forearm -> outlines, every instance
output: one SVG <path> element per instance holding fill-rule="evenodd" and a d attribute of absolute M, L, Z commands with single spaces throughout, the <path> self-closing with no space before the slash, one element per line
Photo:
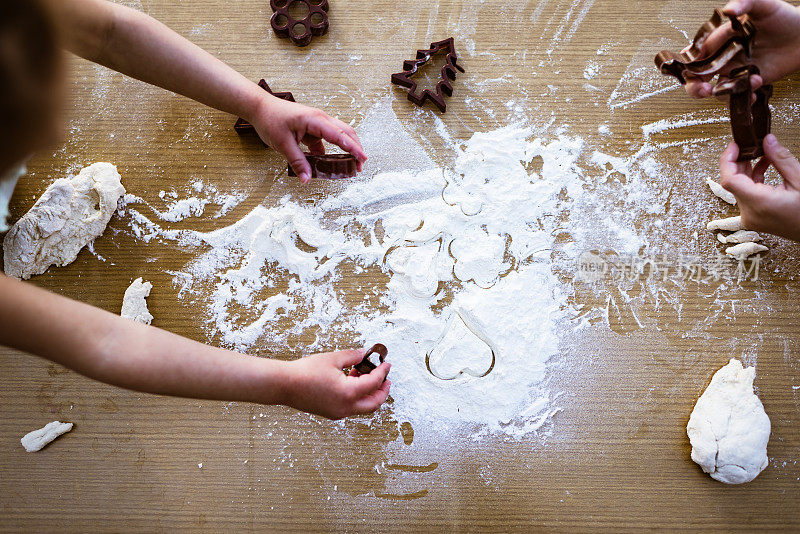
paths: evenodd
<path fill-rule="evenodd" d="M 180 94 L 217 109 L 248 119 L 252 118 L 270 95 L 220 60 L 200 48 L 148 15 L 127 7 L 102 0 L 51 0 L 67 47 L 76 54 L 132 77 Z"/>
<path fill-rule="evenodd" d="M 144 392 L 192 398 L 282 404 L 285 398 L 285 387 L 288 382 L 287 363 L 244 355 L 199 343 L 156 328 L 137 323 L 85 304 L 56 295 L 0 274 L 0 344 L 12 347 L 50 359 L 89 377 L 114 385 Z"/>

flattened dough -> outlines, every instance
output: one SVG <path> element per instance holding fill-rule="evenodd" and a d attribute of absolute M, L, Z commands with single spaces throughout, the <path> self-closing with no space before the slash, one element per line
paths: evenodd
<path fill-rule="evenodd" d="M 707 224 L 707 229 L 711 231 L 719 231 L 717 230 L 735 232 L 744 229 L 741 220 L 741 216 L 737 216 L 728 218 L 713 220 Z"/>
<path fill-rule="evenodd" d="M 146 324 L 150 324 L 153 318 L 147 307 L 146 299 L 149 295 L 152 288 L 152 283 L 143 281 L 139 276 L 126 290 L 123 299 L 121 314 L 122 317 Z"/>
<path fill-rule="evenodd" d="M 741 230 L 728 235 L 717 234 L 717 238 L 720 243 L 727 244 L 738 244 L 750 242 L 758 242 L 762 240 L 762 237 L 757 232 L 746 230 Z"/>
<path fill-rule="evenodd" d="M 726 254 L 738 260 L 743 260 L 755 254 L 756 254 L 770 250 L 766 246 L 752 242 L 747 242 L 728 247 L 725 251 Z"/>
<path fill-rule="evenodd" d="M 9 230 L 4 239 L 4 269 L 6 274 L 20 279 L 27 279 L 34 275 L 43 274 L 51 265 L 64 266 L 74 261 L 81 249 L 102 234 L 116 209 L 118 200 L 125 192 L 120 176 L 115 166 L 109 163 L 95 163 L 83 169 L 76 177 L 59 179 L 51 184 L 30 210 Z"/>
<path fill-rule="evenodd" d="M 27 452 L 37 452 L 64 433 L 71 431 L 73 427 L 73 423 L 63 423 L 59 421 L 53 421 L 42 428 L 31 432 L 25 435 L 20 441 Z"/>
<path fill-rule="evenodd" d="M 710 179 L 707 179 L 706 182 L 713 194 L 722 200 L 731 205 L 735 205 L 737 201 L 734 195 L 723 187 L 721 184 Z"/>
<path fill-rule="evenodd" d="M 762 403 L 753 391 L 755 368 L 751 367 L 745 369 L 737 359 L 731 359 L 729 363 L 715 373 L 709 385 L 698 400 L 691 414 L 687 427 L 687 433 L 692 446 L 691 458 L 714 479 L 729 484 L 737 484 L 752 481 L 768 464 L 767 445 L 771 429 L 770 421 L 764 410 Z"/>

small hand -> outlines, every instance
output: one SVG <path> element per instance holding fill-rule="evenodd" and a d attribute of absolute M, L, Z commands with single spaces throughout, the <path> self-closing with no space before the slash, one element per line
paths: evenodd
<path fill-rule="evenodd" d="M 740 207 L 743 226 L 751 230 L 762 231 L 794 240 L 800 242 L 800 164 L 790 151 L 779 143 L 775 136 L 771 134 L 764 139 L 765 156 L 753 167 L 749 162 L 735 162 L 740 148 L 732 142 L 720 157 L 721 184 L 735 196 Z M 773 164 L 783 178 L 783 183 L 777 186 L 764 184 L 764 173 Z"/>
<path fill-rule="evenodd" d="M 357 158 L 360 173 L 367 158 L 359 139 L 353 128 L 341 121 L 326 114 L 320 110 L 299 104 L 279 99 L 270 95 L 266 95 L 255 116 L 251 121 L 264 142 L 283 154 L 303 184 L 311 179 L 311 169 L 299 144 L 304 143 L 312 154 L 325 154 L 325 149 L 322 140 L 335 144 Z"/>
<path fill-rule="evenodd" d="M 362 360 L 365 352 L 361 350 L 347 350 L 338 352 L 318 354 L 306 357 L 290 362 L 290 378 L 286 388 L 288 397 L 285 403 L 299 410 L 333 419 L 338 419 L 356 414 L 365 414 L 373 412 L 387 399 L 391 382 L 385 379 L 391 367 L 390 363 L 383 363 L 367 375 L 361 375 L 353 369 L 347 376 L 343 372 L 344 368 L 353 366 Z"/>
<path fill-rule="evenodd" d="M 724 8 L 723 13 L 738 16 L 748 14 L 756 29 L 751 58 L 751 63 L 759 68 L 761 75 L 750 77 L 754 90 L 765 84 L 770 84 L 800 68 L 800 9 L 782 0 L 731 0 Z M 727 41 L 732 34 L 731 23 L 727 22 L 713 32 L 704 43 L 702 49 L 704 57 Z M 686 91 L 695 98 L 703 98 L 711 95 L 713 86 L 710 82 L 711 76 L 687 78 Z M 722 73 L 741 65 L 730 64 Z"/>

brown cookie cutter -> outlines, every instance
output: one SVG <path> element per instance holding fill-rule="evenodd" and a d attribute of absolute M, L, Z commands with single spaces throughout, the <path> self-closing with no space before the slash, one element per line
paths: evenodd
<path fill-rule="evenodd" d="M 732 130 L 734 139 L 739 147 L 740 151 L 737 161 L 747 161 L 764 156 L 763 145 L 764 138 L 770 133 L 771 125 L 771 113 L 768 103 L 773 91 L 772 85 L 765 85 L 754 91 L 750 79 L 752 75 L 760 74 L 758 68 L 752 64 L 732 70 L 724 79 L 716 84 L 713 93 L 716 96 L 728 95 Z"/>
<path fill-rule="evenodd" d="M 387 348 L 382 344 L 375 344 L 366 352 L 362 361 L 355 366 L 354 367 L 361 375 L 368 374 L 380 364 L 384 362 L 388 352 Z M 379 358 L 379 363 L 377 364 L 373 363 L 369 358 L 373 354 L 378 354 Z"/>
<path fill-rule="evenodd" d="M 449 97 L 453 95 L 453 88 L 452 81 L 456 79 L 457 71 L 465 72 L 464 68 L 457 62 L 458 58 L 454 45 L 453 37 L 431 44 L 430 48 L 417 51 L 415 60 L 404 60 L 402 72 L 392 74 L 391 83 L 408 88 L 408 100 L 419 106 L 423 105 L 426 100 L 433 102 L 442 113 L 446 112 L 445 95 Z M 428 62 L 432 56 L 443 51 L 447 51 L 446 62 L 441 71 L 441 79 L 437 82 L 435 92 L 428 89 L 423 90 L 420 94 L 416 93 L 418 83 L 411 78 L 421 66 Z"/>
<path fill-rule="evenodd" d="M 256 134 L 257 133 L 253 125 L 242 118 L 238 118 L 234 126 L 235 131 L 240 135 Z M 287 101 L 296 102 L 291 92 L 276 92 L 272 91 L 267 82 L 262 78 L 258 83 L 259 87 L 276 97 Z"/>
<path fill-rule="evenodd" d="M 354 155 L 341 153 L 316 155 L 308 153 L 304 153 L 312 169 L 312 178 L 333 179 L 341 179 L 353 177 L 358 173 L 358 162 Z M 290 165 L 288 168 L 288 175 L 294 177 L 296 174 Z"/>
<path fill-rule="evenodd" d="M 303 47 L 309 44 L 314 36 L 318 37 L 327 34 L 329 27 L 329 20 L 328 13 L 329 7 L 328 0 L 270 0 L 270 5 L 274 13 L 271 18 L 270 22 L 275 34 L 282 38 L 290 38 L 295 46 Z M 290 13 L 291 6 L 305 6 L 308 10 L 306 16 L 300 20 L 294 19 Z"/>
<path fill-rule="evenodd" d="M 712 76 L 727 68 L 734 66 L 728 73 L 719 75 L 713 90 L 715 96 L 729 95 L 729 107 L 731 126 L 734 138 L 740 150 L 738 161 L 748 161 L 763 156 L 763 139 L 771 130 L 771 113 L 768 102 L 773 90 L 771 84 L 752 91 L 751 76 L 759 74 L 758 68 L 750 63 L 751 44 L 757 30 L 748 16 L 739 17 L 727 15 L 734 34 L 718 48 L 705 57 L 701 56 L 703 45 L 711 33 L 725 23 L 725 14 L 717 8 L 709 21 L 702 25 L 689 47 L 680 53 L 662 51 L 655 56 L 655 63 L 662 73 L 676 77 L 681 84 L 685 84 L 687 76 Z"/>
<path fill-rule="evenodd" d="M 716 9 L 710 19 L 701 26 L 689 47 L 678 53 L 666 50 L 659 52 L 655 58 L 656 65 L 663 73 L 676 77 L 682 85 L 686 83 L 686 73 L 695 76 L 702 76 L 711 75 L 721 70 L 734 60 L 745 58 L 749 59 L 752 39 L 756 31 L 752 21 L 746 15 L 740 19 L 732 15 L 725 15 L 720 9 Z M 701 57 L 703 45 L 712 32 L 726 23 L 726 17 L 730 22 L 733 35 L 715 51 L 705 57 Z"/>

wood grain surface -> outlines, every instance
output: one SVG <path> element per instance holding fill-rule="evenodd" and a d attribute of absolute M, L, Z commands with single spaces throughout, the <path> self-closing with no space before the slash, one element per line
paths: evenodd
<path fill-rule="evenodd" d="M 378 416 L 333 424 L 283 408 L 173 399 L 139 394 L 96 383 L 47 361 L 0 348 L 0 531 L 350 531 L 354 532 L 701 529 L 705 530 L 800 529 L 800 390 L 797 245 L 774 238 L 759 282 L 743 282 L 727 308 L 710 319 L 713 289 L 693 286 L 672 293 L 672 306 L 646 305 L 633 314 L 612 294 L 575 293 L 576 309 L 608 309 L 608 314 L 592 326 L 565 334 L 551 374 L 563 408 L 545 432 L 518 440 L 492 436 L 480 440 L 456 439 L 443 446 L 433 431 L 419 431 L 393 418 L 389 403 Z M 716 5 L 711 2 L 591 0 L 393 2 L 331 2 L 331 32 L 302 50 L 272 35 L 267 0 L 129 1 L 256 80 L 264 76 L 276 91 L 292 91 L 296 99 L 358 124 L 375 103 L 386 98 L 409 132 L 438 161 L 446 161 L 435 123 L 438 116 L 456 140 L 515 121 L 508 100 L 520 101 L 526 120 L 581 136 L 610 154 L 628 154 L 643 142 L 642 126 L 686 114 L 725 115 L 724 103 L 691 101 L 681 90 L 645 74 L 659 48 L 681 48 Z M 50 182 L 97 160 L 116 163 L 128 191 L 156 204 L 160 190 L 184 190 L 196 178 L 225 191 L 245 191 L 248 198 L 223 218 L 200 217 L 165 226 L 206 230 L 230 224 L 257 206 L 289 193 L 314 200 L 324 197 L 328 184 L 318 181 L 303 189 L 285 174 L 285 162 L 255 141 L 234 135 L 235 118 L 74 58 L 70 64 L 70 115 L 64 145 L 34 158 L 12 201 L 12 215 L 23 215 Z M 180 270 L 192 257 L 170 243 L 135 238 L 126 220 L 116 216 L 91 253 L 85 249 L 71 266 L 49 270 L 30 283 L 117 313 L 126 287 L 138 275 L 155 284 L 149 303 L 155 326 L 211 343 L 201 311 L 180 300 L 170 271 Z M 752 483 L 728 487 L 709 478 L 691 461 L 685 426 L 694 403 L 714 372 L 734 355 L 757 364 L 756 388 L 772 421 L 768 468 Z M 665 230 L 682 244 L 699 231 L 698 252 L 717 250 L 697 221 L 734 213 L 709 196 L 703 179 L 716 176 L 716 159 L 727 141 L 728 124 L 711 124 L 657 131 L 664 186 L 687 206 L 701 206 L 708 214 L 667 212 Z M 416 49 L 453 34 L 468 72 L 458 78 L 446 115 L 410 105 L 388 79 Z M 800 152 L 794 112 L 800 102 L 800 85 L 792 78 L 776 86 L 774 130 L 787 145 Z M 38 454 L 27 454 L 18 442 L 22 435 L 55 419 L 74 422 L 75 429 Z M 293 358 L 304 352 L 299 346 L 253 351 L 261 356 Z M 612 135 L 598 135 L 599 124 L 608 125 Z M 357 292 L 358 277 L 351 278 L 348 291 Z M 680 144 L 709 136 L 710 142 Z"/>

